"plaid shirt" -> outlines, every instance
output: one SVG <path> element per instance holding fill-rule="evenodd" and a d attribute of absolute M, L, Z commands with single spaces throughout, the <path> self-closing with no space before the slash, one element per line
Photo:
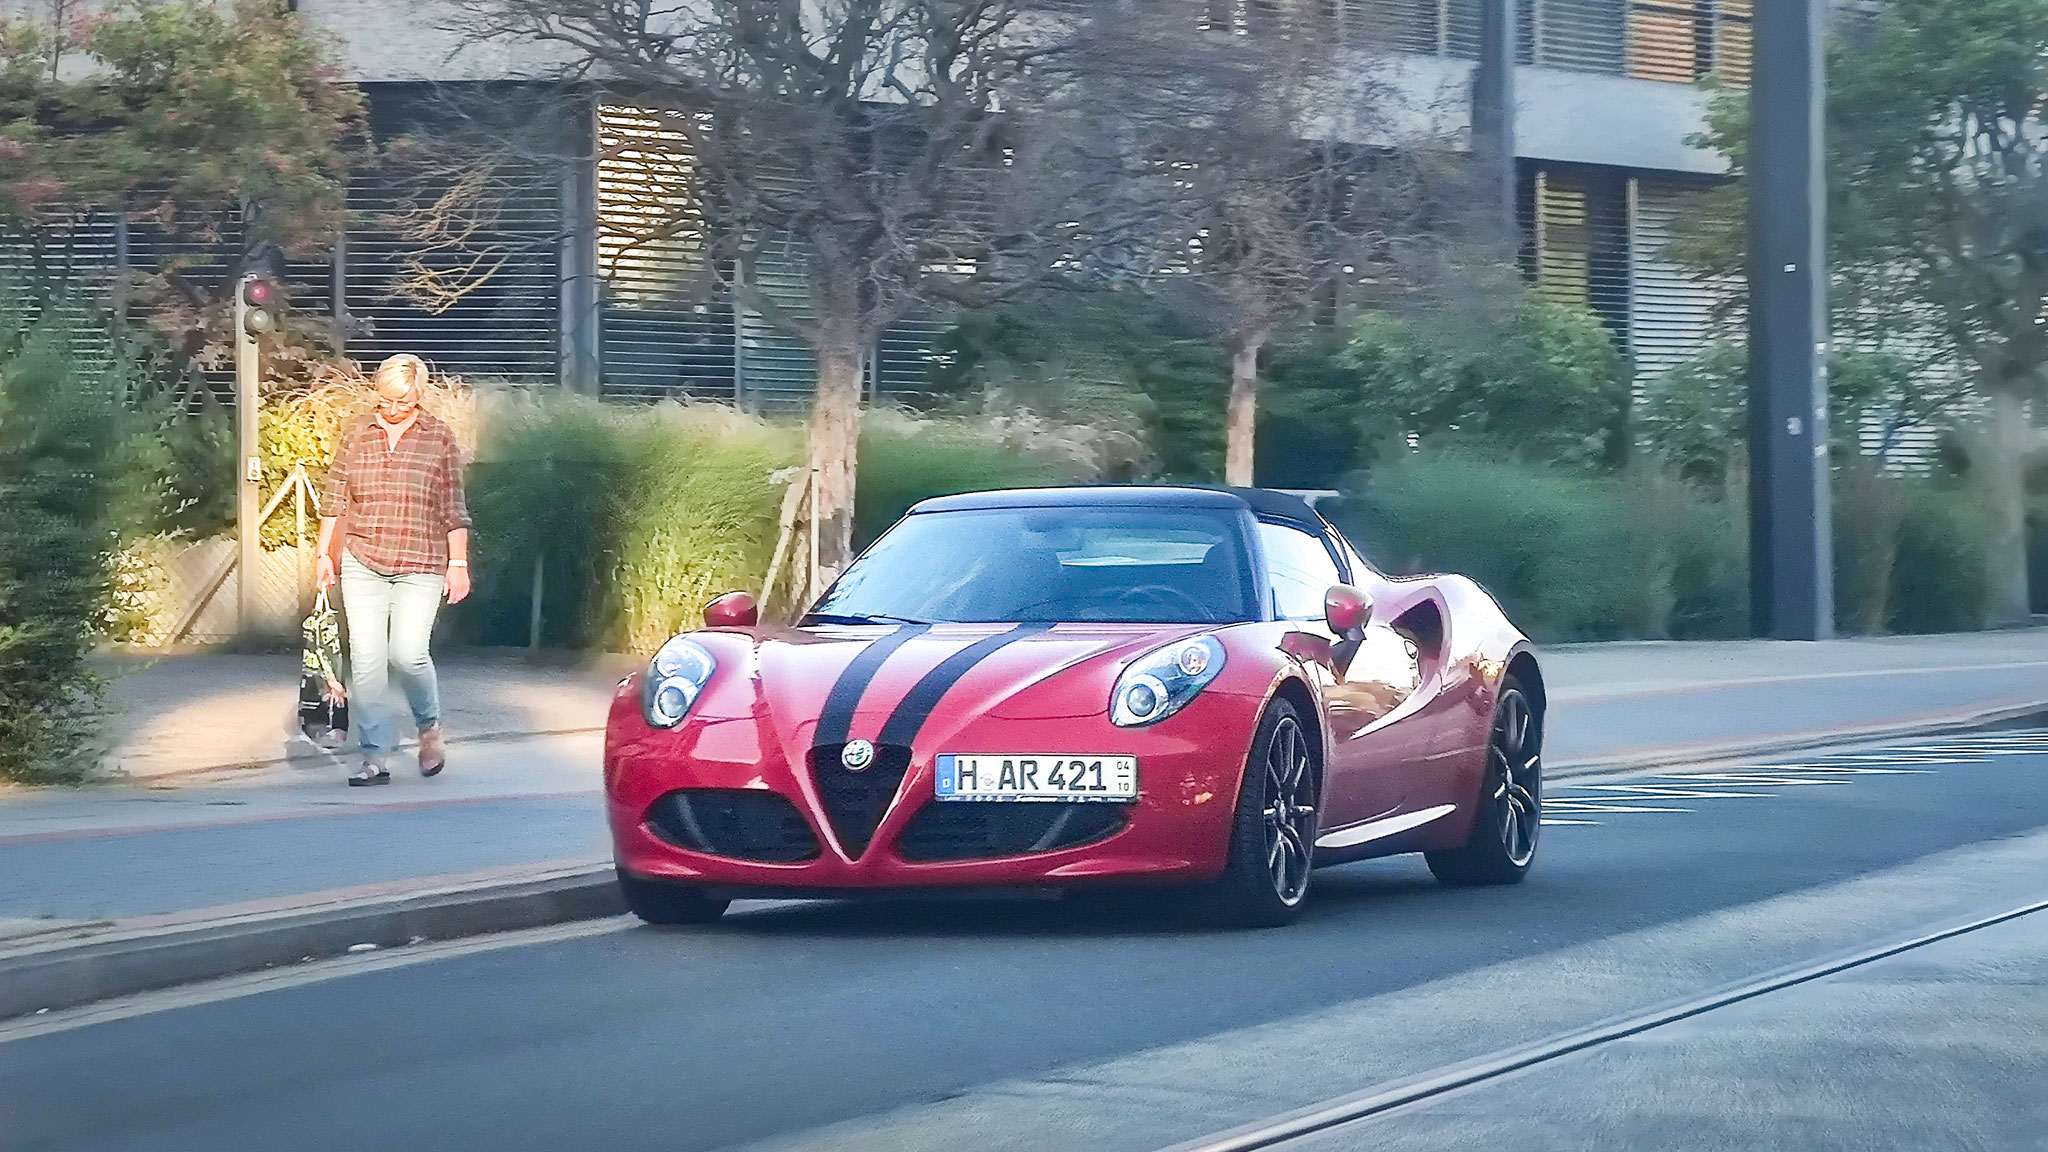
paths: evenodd
<path fill-rule="evenodd" d="M 321 513 L 339 518 L 342 547 L 369 568 L 382 574 L 445 573 L 449 564 L 448 532 L 470 526 L 463 488 L 462 464 L 457 442 L 449 425 L 422 410 L 394 448 L 374 414 L 362 418 L 344 434 L 326 479 Z"/>

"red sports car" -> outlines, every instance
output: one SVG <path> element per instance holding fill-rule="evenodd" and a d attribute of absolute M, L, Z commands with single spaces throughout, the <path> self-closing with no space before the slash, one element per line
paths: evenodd
<path fill-rule="evenodd" d="M 1421 850 L 1437 878 L 1455 884 L 1516 883 L 1531 865 L 1539 834 L 1544 683 L 1528 643 L 1481 588 L 1460 576 L 1394 580 L 1378 573 L 1301 498 L 1259 489 L 1092 487 L 989 492 L 921 502 L 860 557 L 793 628 L 758 627 L 751 599 L 735 593 L 707 607 L 705 629 L 676 637 L 618 691 L 609 718 L 604 773 L 620 883 L 632 911 L 656 924 L 710 921 L 736 896 L 853 896 L 933 888 L 1054 890 L 1140 884 L 1182 886 L 1226 922 L 1273 926 L 1299 915 L 1316 866 Z"/>

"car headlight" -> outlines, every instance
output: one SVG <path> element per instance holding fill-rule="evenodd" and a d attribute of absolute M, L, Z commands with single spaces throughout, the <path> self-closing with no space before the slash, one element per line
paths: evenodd
<path fill-rule="evenodd" d="M 1183 708 L 1220 673 L 1225 661 L 1224 647 L 1212 636 L 1201 636 L 1160 648 L 1135 660 L 1118 679 L 1111 701 L 1111 721 L 1119 727 L 1138 727 L 1160 722 Z"/>
<path fill-rule="evenodd" d="M 643 717 L 650 726 L 663 729 L 672 728 L 679 724 L 697 699 L 715 669 L 715 661 L 709 652 L 696 642 L 683 637 L 675 637 L 664 644 L 651 661 L 643 680 L 642 691 Z"/>

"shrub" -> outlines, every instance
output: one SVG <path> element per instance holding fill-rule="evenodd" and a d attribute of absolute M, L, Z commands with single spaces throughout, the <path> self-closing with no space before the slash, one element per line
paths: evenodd
<path fill-rule="evenodd" d="M 647 651 L 690 622 L 710 597 L 734 589 L 759 591 L 774 544 L 786 479 L 802 456 L 802 429 L 714 405 L 609 406 L 579 397 L 506 398 L 485 411 L 483 452 L 469 479 L 478 585 L 473 600 L 453 614 L 465 637 L 486 643 L 526 642 L 535 558 L 543 560 L 543 642 L 553 645 Z M 865 543 L 914 503 L 930 496 L 984 488 L 1056 484 L 1097 476 L 1101 448 L 1096 432 L 1025 418 L 923 418 L 881 410 L 869 414 L 863 430 L 856 531 Z"/>
<path fill-rule="evenodd" d="M 1590 313 L 1530 295 L 1521 300 L 1500 333 L 1457 340 L 1442 338 L 1413 318 L 1369 312 L 1356 318 L 1340 361 L 1355 377 L 1358 424 L 1370 440 L 1395 432 L 1485 440 L 1526 459 L 1585 468 L 1615 459 L 1614 440 L 1626 417 L 1629 394 L 1620 359 L 1608 334 Z"/>
<path fill-rule="evenodd" d="M 1490 453 L 1461 448 L 1436 448 L 1408 454 L 1380 466 L 1347 500 L 1342 514 L 1371 558 L 1397 572 L 1446 571 L 1468 575 L 1489 589 L 1522 629 L 1541 639 L 1556 641 L 1675 635 L 1726 635 L 1739 628 L 1742 615 L 1739 542 L 1724 508 L 1674 481 L 1654 476 L 1613 477 L 1503 460 Z"/>
<path fill-rule="evenodd" d="M 1924 480 L 1909 484 L 1899 527 L 1889 602 L 1888 626 L 1892 632 L 1911 633 L 1971 630 L 1985 627 L 1990 617 L 1992 590 L 1990 562 L 1994 529 L 1981 503 L 1966 489 Z"/>
<path fill-rule="evenodd" d="M 931 496 L 979 490 L 1066 484 L 1099 476 L 1105 468 L 1093 433 L 1087 429 L 1051 424 L 1027 415 L 976 420 L 916 418 L 903 413 L 876 410 L 864 419 L 856 498 L 856 547 L 865 547 L 914 504 Z"/>
<path fill-rule="evenodd" d="M 0 564 L 0 777 L 32 783 L 79 782 L 93 772 L 101 684 L 89 661 L 108 597 L 107 557 L 112 546 L 114 449 L 119 441 L 119 405 L 110 374 L 83 370 L 57 331 L 40 327 L 11 333 L 0 348 Z"/>
<path fill-rule="evenodd" d="M 471 637 L 491 644 L 526 640 L 535 558 L 543 561 L 543 640 L 561 646 L 645 650 L 659 644 L 711 595 L 735 588 L 758 587 L 772 546 L 782 490 L 770 477 L 798 457 L 798 431 L 714 406 L 664 404 L 641 408 L 612 407 L 569 395 L 538 398 L 506 397 L 486 413 L 483 452 L 469 479 L 478 583 L 474 603 L 460 614 Z"/>

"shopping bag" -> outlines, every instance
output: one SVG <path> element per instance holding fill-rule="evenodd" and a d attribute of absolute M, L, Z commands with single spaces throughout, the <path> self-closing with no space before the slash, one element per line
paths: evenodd
<path fill-rule="evenodd" d="M 346 742 L 349 726 L 347 681 L 341 645 L 339 619 L 329 604 L 325 590 L 317 595 L 313 609 L 302 625 L 302 663 L 299 699 L 299 720 L 302 732 L 318 747 L 335 748 Z"/>

